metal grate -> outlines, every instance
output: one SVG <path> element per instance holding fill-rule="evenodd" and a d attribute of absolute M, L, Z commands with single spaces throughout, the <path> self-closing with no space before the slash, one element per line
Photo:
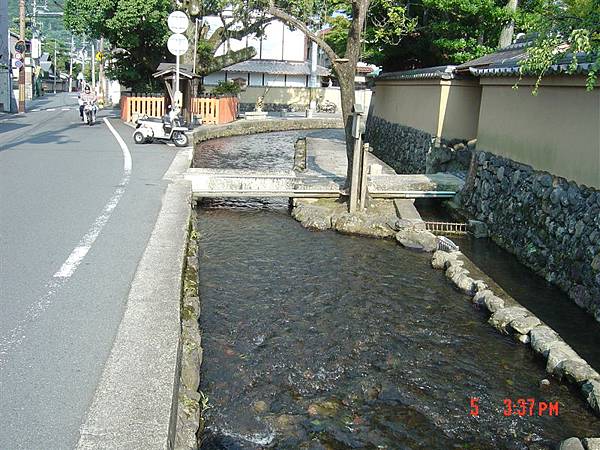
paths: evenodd
<path fill-rule="evenodd" d="M 427 230 L 433 233 L 448 234 L 467 234 L 467 223 L 438 222 L 426 221 L 425 224 Z"/>

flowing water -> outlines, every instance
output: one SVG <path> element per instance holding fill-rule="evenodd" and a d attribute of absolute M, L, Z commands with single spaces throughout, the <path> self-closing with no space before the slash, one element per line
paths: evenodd
<path fill-rule="evenodd" d="M 308 448 L 313 449 L 380 448 L 391 449 L 541 449 L 567 437 L 599 435 L 600 423 L 577 393 L 552 380 L 550 386 L 540 387 L 539 381 L 546 377 L 543 363 L 526 347 L 498 333 L 485 322 L 486 316 L 449 285 L 442 272 L 429 268 L 430 255 L 406 251 L 390 241 L 345 236 L 331 232 L 314 233 L 304 229 L 289 216 L 285 202 L 227 201 L 206 202 L 199 211 L 201 324 L 204 352 L 201 389 L 208 399 L 202 449 Z M 295 138 L 308 132 L 285 132 L 211 141 L 198 147 L 195 165 L 206 167 L 290 168 Z M 559 402 L 559 415 L 539 414 L 538 406 L 524 415 L 504 416 L 505 399 L 533 398 L 537 402 Z M 477 399 L 478 415 L 472 417 L 470 399 Z"/>

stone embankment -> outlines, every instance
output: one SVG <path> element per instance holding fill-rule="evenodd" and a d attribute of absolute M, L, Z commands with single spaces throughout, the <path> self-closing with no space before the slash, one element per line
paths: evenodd
<path fill-rule="evenodd" d="M 501 333 L 508 334 L 521 343 L 530 345 L 535 353 L 546 360 L 546 371 L 560 381 L 565 381 L 576 385 L 587 402 L 596 414 L 600 415 L 600 375 L 582 358 L 553 330 L 531 312 L 522 306 L 511 297 L 460 252 L 447 252 L 439 250 L 432 255 L 432 266 L 436 269 L 444 270 L 447 278 L 462 292 L 470 297 L 474 305 L 490 314 L 488 322 Z M 600 441 L 596 439 L 585 439 L 587 448 L 594 448 Z M 572 438 L 570 445 L 582 445 L 578 438 Z"/>
<path fill-rule="evenodd" d="M 482 151 L 477 151 L 473 159 L 471 170 L 461 197 L 460 202 L 467 214 L 486 223 L 492 238 L 497 244 L 517 256 L 520 261 L 550 282 L 559 286 L 577 304 L 595 316 L 596 320 L 600 320 L 600 192 L 592 188 L 581 186 L 545 172 L 537 171 L 526 165 Z"/>
<path fill-rule="evenodd" d="M 202 362 L 203 352 L 198 321 L 200 316 L 200 308 L 198 282 L 198 231 L 196 227 L 196 213 L 192 210 L 190 224 L 190 228 L 183 279 L 183 291 L 181 303 L 181 341 L 182 345 L 180 374 L 178 396 L 177 421 L 175 444 L 175 450 L 196 450 L 198 446 L 198 437 L 202 430 L 202 417 L 203 397 L 199 391 L 200 379 L 200 370 Z"/>
<path fill-rule="evenodd" d="M 270 132 L 300 130 L 338 128 L 343 128 L 343 122 L 341 118 L 274 118 L 263 120 L 237 120 L 231 123 L 222 125 L 208 125 L 202 126 L 194 130 L 192 140 L 194 144 L 212 139 L 235 136 Z"/>
<path fill-rule="evenodd" d="M 374 154 L 383 161 L 393 167 L 397 173 L 411 174 L 445 172 L 457 173 L 467 171 L 476 141 L 454 140 L 443 140 L 437 143 L 434 136 L 424 131 L 407 126 L 389 122 L 375 115 L 370 115 L 367 120 L 365 141 L 371 145 Z"/>

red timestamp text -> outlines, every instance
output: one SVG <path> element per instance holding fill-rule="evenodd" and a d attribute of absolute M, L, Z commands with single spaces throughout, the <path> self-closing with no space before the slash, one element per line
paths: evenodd
<path fill-rule="evenodd" d="M 515 400 L 506 397 L 503 401 L 503 408 L 502 412 L 505 417 L 515 416 L 559 416 L 559 401 L 538 401 L 534 398 L 519 398 Z M 471 397 L 469 400 L 469 406 L 470 408 L 469 415 L 477 417 L 479 416 L 479 404 L 480 398 L 476 397 Z"/>

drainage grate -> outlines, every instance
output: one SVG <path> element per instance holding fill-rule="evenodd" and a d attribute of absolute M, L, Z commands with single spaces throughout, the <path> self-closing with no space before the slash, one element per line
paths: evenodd
<path fill-rule="evenodd" d="M 442 234 L 467 234 L 467 223 L 438 222 L 434 222 L 426 221 L 425 224 L 427 230 L 435 234 L 437 233 Z"/>

